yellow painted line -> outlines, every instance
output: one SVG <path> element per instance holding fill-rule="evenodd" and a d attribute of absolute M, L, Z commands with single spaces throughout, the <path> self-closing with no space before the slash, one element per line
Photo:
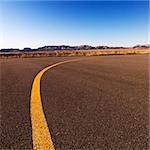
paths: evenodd
<path fill-rule="evenodd" d="M 31 93 L 30 109 L 31 113 L 32 132 L 33 148 L 35 150 L 53 150 L 55 149 L 53 144 L 52 140 L 47 123 L 44 113 L 42 105 L 41 97 L 40 92 L 40 84 L 41 78 L 46 71 L 52 68 L 62 64 L 70 62 L 82 60 L 80 59 L 71 59 L 73 60 L 68 60 L 56 63 L 45 68 L 38 73 L 35 78 L 33 82 Z"/>

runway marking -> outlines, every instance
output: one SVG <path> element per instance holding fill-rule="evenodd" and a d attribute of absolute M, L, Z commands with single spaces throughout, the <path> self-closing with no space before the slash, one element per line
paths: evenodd
<path fill-rule="evenodd" d="M 70 62 L 78 61 L 82 59 L 71 59 L 73 60 L 68 60 L 56 63 L 45 68 L 38 73 L 35 78 L 33 82 L 31 93 L 30 109 L 31 113 L 31 117 L 32 131 L 33 149 L 36 150 L 53 150 L 55 149 L 52 140 L 47 123 L 44 113 L 42 105 L 41 97 L 40 92 L 40 82 L 42 77 L 44 73 L 50 69 L 59 65 L 64 64 Z"/>

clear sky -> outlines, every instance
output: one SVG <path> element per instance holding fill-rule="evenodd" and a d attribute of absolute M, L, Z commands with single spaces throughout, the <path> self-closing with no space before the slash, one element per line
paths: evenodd
<path fill-rule="evenodd" d="M 0 48 L 20 48 L 27 47 L 36 48 L 41 46 L 50 45 L 81 45 L 86 44 L 96 46 L 100 45 L 117 46 L 132 46 L 138 44 L 148 44 L 148 17 L 149 12 L 148 8 L 149 6 L 148 1 L 71 1 L 46 1 L 42 2 L 38 1 L 30 1 L 18 2 L 4 1 L 0 3 Z"/>

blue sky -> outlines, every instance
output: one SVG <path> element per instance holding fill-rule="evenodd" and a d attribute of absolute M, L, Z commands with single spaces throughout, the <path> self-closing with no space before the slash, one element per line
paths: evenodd
<path fill-rule="evenodd" d="M 46 45 L 81 45 L 86 44 L 96 46 L 100 45 L 117 46 L 132 46 L 138 44 L 148 44 L 148 38 L 148 1 L 46 1 L 42 2 L 38 1 L 30 1 L 18 2 L 4 1 L 0 3 L 0 42 L 0 48 L 17 48 L 30 47 L 35 48 Z"/>

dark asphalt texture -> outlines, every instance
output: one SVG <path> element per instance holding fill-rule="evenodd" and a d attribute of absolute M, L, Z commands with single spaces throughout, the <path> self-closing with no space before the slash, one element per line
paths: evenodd
<path fill-rule="evenodd" d="M 148 100 L 149 91 L 148 55 L 129 55 L 127 56 L 107 56 L 83 57 L 84 60 L 77 62 L 72 62 L 58 66 L 46 72 L 42 78 L 41 83 L 42 102 L 48 125 L 51 133 L 55 148 L 59 150 L 83 150 L 91 150 L 95 149 L 100 150 L 148 150 L 149 126 L 149 98 Z M 0 148 L 5 150 L 14 149 L 22 150 L 23 149 L 32 149 L 32 133 L 30 117 L 30 96 L 33 79 L 39 71 L 53 63 L 69 59 L 73 59 L 76 57 L 51 57 L 47 58 L 35 58 L 13 59 L 1 59 L 0 78 L 1 105 L 0 109 L 1 115 L 1 137 Z"/>

